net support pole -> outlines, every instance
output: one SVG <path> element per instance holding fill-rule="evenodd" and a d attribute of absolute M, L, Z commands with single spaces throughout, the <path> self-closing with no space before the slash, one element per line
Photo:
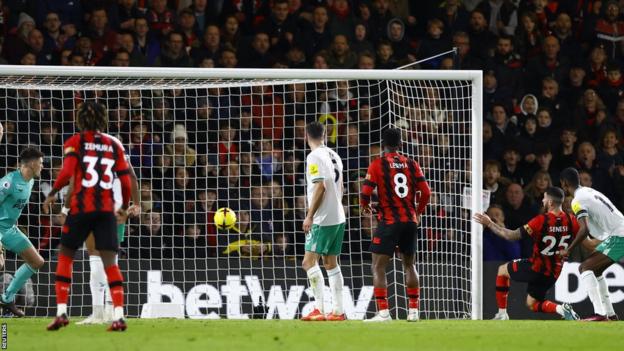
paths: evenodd
<path fill-rule="evenodd" d="M 480 72 L 472 78 L 472 130 L 471 177 L 471 212 L 470 216 L 471 234 L 471 311 L 472 309 L 471 317 L 474 321 L 483 319 L 482 313 L 483 289 L 483 260 L 482 227 L 471 220 L 475 213 L 482 211 L 482 137 L 483 105 L 482 93 L 483 89 L 482 80 L 482 73 Z"/>

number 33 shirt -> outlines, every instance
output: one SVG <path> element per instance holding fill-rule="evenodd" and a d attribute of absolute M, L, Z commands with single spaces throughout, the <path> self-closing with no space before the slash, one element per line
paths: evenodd
<path fill-rule="evenodd" d="M 590 234 L 595 238 L 603 241 L 610 236 L 617 236 L 624 237 L 624 217 L 621 213 L 605 195 L 589 187 L 579 187 L 575 192 L 571 205 L 573 212 L 579 220 L 584 217 L 588 217 L 588 225 Z"/>
<path fill-rule="evenodd" d="M 314 214 L 313 223 L 322 226 L 330 226 L 344 223 L 346 220 L 344 209 L 342 204 L 343 190 L 343 164 L 341 159 L 337 153 L 325 146 L 321 146 L 309 153 L 306 159 L 307 199 L 308 208 L 311 206 L 316 183 L 323 182 L 325 188 L 325 192 L 320 206 Z"/>

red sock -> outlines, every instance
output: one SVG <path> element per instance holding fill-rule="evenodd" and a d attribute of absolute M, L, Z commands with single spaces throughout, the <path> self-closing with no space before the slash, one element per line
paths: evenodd
<path fill-rule="evenodd" d="M 496 297 L 498 308 L 503 309 L 507 309 L 507 299 L 509 292 L 509 285 L 510 287 L 509 277 L 498 275 L 496 279 Z"/>
<path fill-rule="evenodd" d="M 533 312 L 553 313 L 557 313 L 556 309 L 558 305 L 552 301 L 546 300 L 542 302 L 535 302 L 532 307 Z"/>
<path fill-rule="evenodd" d="M 67 304 L 71 284 L 72 270 L 73 258 L 62 254 L 59 254 L 57 266 L 55 284 L 55 288 L 57 300 L 57 304 Z"/>
<path fill-rule="evenodd" d="M 388 309 L 387 290 L 386 288 L 374 288 L 374 294 L 376 301 L 378 311 Z"/>
<path fill-rule="evenodd" d="M 110 289 L 112 299 L 114 307 L 123 307 L 124 301 L 123 281 L 123 277 L 119 268 L 116 264 L 105 269 L 106 274 Z"/>
<path fill-rule="evenodd" d="M 419 307 L 419 288 L 407 288 L 406 290 L 408 298 L 408 306 L 409 308 L 418 309 Z"/>

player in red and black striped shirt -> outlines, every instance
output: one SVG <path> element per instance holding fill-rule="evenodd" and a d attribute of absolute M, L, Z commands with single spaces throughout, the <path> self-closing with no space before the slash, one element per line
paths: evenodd
<path fill-rule="evenodd" d="M 372 214 L 370 204 L 372 192 L 377 188 L 378 200 L 378 213 L 379 225 L 374 234 L 371 243 L 373 280 L 375 297 L 377 302 L 378 314 L 367 321 L 390 321 L 391 317 L 388 310 L 386 272 L 386 268 L 398 245 L 402 260 L 409 303 L 408 321 L 417 321 L 419 317 L 418 311 L 419 283 L 415 265 L 416 236 L 420 215 L 424 212 L 430 197 L 430 189 L 417 162 L 397 152 L 401 146 L 401 133 L 399 129 L 389 129 L 384 132 L 383 137 L 384 154 L 370 164 L 362 189 L 360 203 L 363 214 Z"/>
<path fill-rule="evenodd" d="M 579 225 L 575 217 L 564 212 L 561 207 L 565 196 L 563 189 L 556 187 L 549 187 L 544 194 L 543 204 L 546 212 L 535 217 L 522 227 L 514 230 L 509 230 L 494 222 L 485 214 L 475 214 L 475 220 L 489 229 L 498 236 L 508 240 L 520 240 L 523 235 L 530 236 L 534 241 L 532 257 L 525 259 L 518 259 L 499 266 L 496 282 L 496 297 L 499 310 L 493 319 L 504 320 L 509 319 L 506 309 L 510 283 L 510 279 L 515 281 L 528 282 L 526 306 L 534 312 L 557 313 L 568 320 L 575 320 L 580 319 L 568 303 L 560 305 L 546 299 L 546 293 L 555 283 L 562 269 L 563 260 L 559 254 L 560 251 L 566 249 L 575 236 L 579 229 Z"/>
<path fill-rule="evenodd" d="M 55 200 L 57 192 L 69 183 L 70 179 L 75 179 L 71 196 L 70 211 L 64 224 L 56 273 L 57 318 L 48 326 L 48 330 L 56 330 L 68 324 L 67 311 L 67 303 L 71 281 L 74 252 L 80 247 L 91 232 L 94 236 L 96 249 L 100 252 L 110 289 L 114 308 L 114 321 L 108 330 L 113 331 L 122 331 L 127 328 L 123 316 L 123 277 L 116 262 L 118 244 L 114 205 L 113 182 L 116 174 L 121 183 L 123 201 L 122 206 L 117 215 L 125 218 L 131 194 L 132 184 L 129 167 L 122 144 L 115 138 L 102 132 L 108 125 L 107 112 L 103 105 L 92 102 L 85 102 L 79 108 L 76 118 L 77 126 L 80 132 L 68 139 L 64 146 L 64 159 L 63 166 L 51 192 L 44 203 L 44 212 L 48 213 L 49 207 Z"/>

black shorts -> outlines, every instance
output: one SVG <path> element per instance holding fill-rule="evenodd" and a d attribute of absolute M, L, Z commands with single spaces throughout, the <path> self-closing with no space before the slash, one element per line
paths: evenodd
<path fill-rule="evenodd" d="M 544 301 L 548 290 L 553 287 L 556 281 L 556 278 L 550 276 L 546 276 L 531 269 L 532 263 L 527 259 L 518 259 L 508 263 L 507 267 L 510 277 L 514 281 L 528 283 L 527 288 L 527 293 L 532 297 L 539 301 Z"/>
<path fill-rule="evenodd" d="M 382 254 L 390 256 L 393 256 L 396 247 L 398 246 L 400 252 L 404 254 L 413 255 L 416 251 L 416 240 L 418 228 L 416 223 L 412 222 L 400 222 L 389 225 L 380 223 L 373 235 L 369 251 L 376 254 Z"/>
<path fill-rule="evenodd" d="M 90 233 L 93 232 L 95 241 L 96 250 L 117 251 L 119 246 L 117 234 L 117 222 L 114 212 L 93 212 L 81 214 L 69 215 L 66 220 L 61 237 L 61 244 L 69 249 L 76 250 L 82 245 Z"/>

